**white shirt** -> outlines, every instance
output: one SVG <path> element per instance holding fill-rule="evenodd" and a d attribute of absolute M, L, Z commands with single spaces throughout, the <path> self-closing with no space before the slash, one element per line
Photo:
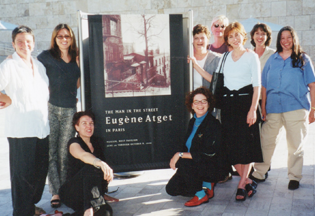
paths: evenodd
<path fill-rule="evenodd" d="M 31 68 L 27 66 L 25 63 L 16 52 L 12 55 L 12 59 L 5 60 L 0 66 L 0 90 L 5 90 L 6 94 L 11 98 L 12 104 L 5 109 L 5 137 L 17 138 L 36 137 L 41 139 L 46 137 L 49 135 L 50 131 L 48 119 L 48 106 L 49 92 L 48 87 L 49 83 L 45 67 L 36 59 L 32 58 L 34 72 L 34 76 Z"/>
<path fill-rule="evenodd" d="M 227 57 L 225 62 L 223 74 L 224 74 L 224 86 L 231 90 L 238 90 L 246 86 L 251 84 L 255 87 L 261 85 L 261 79 L 260 64 L 259 59 L 257 54 L 253 52 L 246 52 L 235 62 L 233 61 L 232 56 L 233 51 L 231 51 Z M 218 71 L 222 60 L 222 57 L 218 66 L 217 71 Z"/>
<path fill-rule="evenodd" d="M 202 86 L 203 84 L 203 78 L 198 72 L 195 68 L 194 71 L 194 90 Z M 208 54 L 201 60 L 197 60 L 198 65 L 202 68 L 204 68 L 205 62 L 208 55 Z"/>
<path fill-rule="evenodd" d="M 261 65 L 261 73 L 267 61 L 271 55 L 275 53 L 275 49 L 274 49 L 267 47 L 266 47 L 264 52 L 262 56 L 259 58 Z"/>

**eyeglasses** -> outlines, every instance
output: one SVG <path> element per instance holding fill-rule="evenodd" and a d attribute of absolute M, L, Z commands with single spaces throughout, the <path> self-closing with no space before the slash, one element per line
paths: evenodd
<path fill-rule="evenodd" d="M 214 27 L 217 28 L 221 27 L 223 29 L 226 27 L 223 25 L 220 26 L 219 24 L 214 24 Z"/>
<path fill-rule="evenodd" d="M 195 105 L 202 104 L 206 104 L 209 102 L 206 100 L 202 100 L 200 101 L 196 100 L 192 103 Z"/>
<path fill-rule="evenodd" d="M 71 38 L 69 35 L 63 35 L 65 36 L 59 35 L 55 37 L 61 40 L 64 38 L 67 40 Z"/>

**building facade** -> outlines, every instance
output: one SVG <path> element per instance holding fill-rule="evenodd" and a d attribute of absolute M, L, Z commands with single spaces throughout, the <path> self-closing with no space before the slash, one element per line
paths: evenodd
<path fill-rule="evenodd" d="M 1 0 L 0 5 L 0 20 L 18 25 L 24 24 L 30 27 L 35 31 L 36 41 L 36 48 L 39 50 L 48 49 L 52 31 L 55 26 L 60 23 L 67 23 L 77 32 L 78 21 L 77 14 L 78 10 L 89 13 L 120 14 L 168 14 L 185 13 L 189 10 L 193 10 L 194 18 L 194 24 L 200 23 L 210 26 L 213 17 L 222 14 L 226 15 L 230 21 L 241 21 L 251 17 L 285 26 L 286 25 L 292 26 L 297 32 L 303 49 L 311 56 L 314 62 L 315 56 L 315 40 L 312 39 L 315 34 L 315 0 L 209 0 L 114 0 L 13 0 Z M 10 32 L 4 32 L 0 31 L 0 42 L 11 43 Z"/>

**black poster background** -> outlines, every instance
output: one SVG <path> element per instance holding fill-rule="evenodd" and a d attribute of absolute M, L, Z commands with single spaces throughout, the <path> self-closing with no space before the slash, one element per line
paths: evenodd
<path fill-rule="evenodd" d="M 117 172 L 142 170 L 162 168 L 168 168 L 170 159 L 183 141 L 189 117 L 189 115 L 184 104 L 185 93 L 189 91 L 189 80 L 187 58 L 187 46 L 184 38 L 186 33 L 183 24 L 183 20 L 182 15 L 170 15 L 170 46 L 171 90 L 171 95 L 159 96 L 126 97 L 110 98 L 105 98 L 102 27 L 102 15 L 88 15 L 89 31 L 89 38 L 83 41 L 84 51 L 85 90 L 86 110 L 92 110 L 96 116 L 94 136 L 101 137 L 104 142 L 103 148 L 107 163 Z M 114 119 L 124 119 L 123 125 L 115 124 L 106 124 L 106 118 Z M 153 122 L 153 115 L 157 121 L 158 116 L 161 116 L 162 123 Z M 149 108 L 157 109 L 157 112 L 147 112 L 143 110 Z M 132 117 L 136 117 L 138 123 L 130 123 Z M 106 114 L 106 111 L 113 111 L 113 114 Z M 143 118 L 143 122 L 138 122 L 140 116 Z M 115 113 L 116 109 L 125 113 Z M 142 112 L 134 112 L 136 108 Z M 114 131 L 123 130 L 123 132 L 113 132 Z M 130 120 L 126 124 L 126 118 Z M 111 132 L 106 132 L 109 128 Z M 148 121 L 148 115 L 151 121 Z"/>

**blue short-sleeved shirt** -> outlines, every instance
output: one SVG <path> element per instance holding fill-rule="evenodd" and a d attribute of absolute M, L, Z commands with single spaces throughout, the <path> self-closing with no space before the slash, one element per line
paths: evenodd
<path fill-rule="evenodd" d="M 315 82 L 315 78 L 314 69 L 311 61 L 308 55 L 304 55 L 305 65 L 301 68 L 297 67 L 293 68 L 292 64 L 292 60 L 290 57 L 285 60 L 284 61 L 278 53 L 274 53 L 267 61 L 262 73 L 262 86 L 266 88 L 267 97 L 266 106 L 266 113 L 280 113 L 292 111 L 300 109 L 310 109 L 310 104 L 309 91 L 308 84 Z"/>

